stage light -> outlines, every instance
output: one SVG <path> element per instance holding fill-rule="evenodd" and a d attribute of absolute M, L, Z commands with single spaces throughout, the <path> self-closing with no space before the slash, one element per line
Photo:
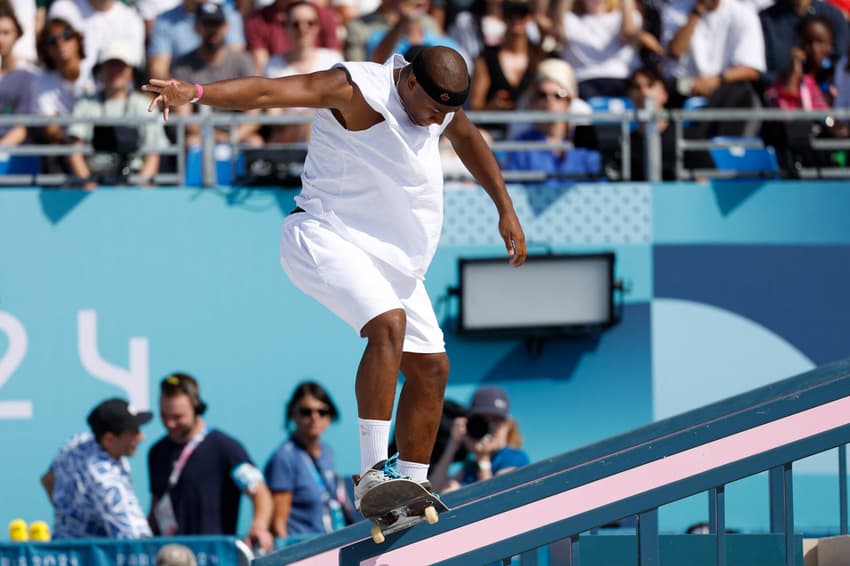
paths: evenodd
<path fill-rule="evenodd" d="M 465 334 L 489 334 L 549 335 L 592 331 L 605 328 L 616 322 L 614 292 L 619 286 L 614 279 L 614 253 L 597 253 L 593 254 L 544 255 L 529 256 L 525 264 L 518 269 L 510 266 L 505 258 L 460 258 L 459 263 L 459 332 Z"/>

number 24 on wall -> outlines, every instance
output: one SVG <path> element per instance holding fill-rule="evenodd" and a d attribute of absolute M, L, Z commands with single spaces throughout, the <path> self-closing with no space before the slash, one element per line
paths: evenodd
<path fill-rule="evenodd" d="M 130 402 L 139 409 L 146 409 L 150 407 L 148 390 L 149 370 L 148 339 L 143 337 L 133 337 L 129 339 L 129 367 L 125 369 L 107 362 L 100 356 L 97 346 L 97 314 L 95 310 L 86 309 L 78 311 L 77 319 L 77 339 L 78 353 L 82 366 L 95 378 L 124 389 Z M 25 358 L 28 347 L 28 338 L 24 325 L 10 313 L 0 310 L 0 333 L 5 334 L 8 342 L 5 352 L 0 353 L 0 390 L 15 373 Z M 0 419 L 33 419 L 33 401 L 23 400 L 0 400 Z"/>

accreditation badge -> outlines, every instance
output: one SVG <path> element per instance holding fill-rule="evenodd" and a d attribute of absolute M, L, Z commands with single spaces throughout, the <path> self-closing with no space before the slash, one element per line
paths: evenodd
<path fill-rule="evenodd" d="M 177 533 L 178 527 L 172 503 L 168 492 L 166 492 L 157 502 L 154 508 L 154 514 L 159 530 L 161 536 L 172 536 Z"/>

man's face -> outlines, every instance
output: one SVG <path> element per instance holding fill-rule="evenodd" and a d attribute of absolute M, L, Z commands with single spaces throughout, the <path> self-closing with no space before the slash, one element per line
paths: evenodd
<path fill-rule="evenodd" d="M 133 456 L 136 452 L 139 444 L 145 438 L 143 433 L 138 428 L 126 430 L 119 434 L 110 433 L 105 433 L 101 441 L 104 450 L 116 459 Z"/>
<path fill-rule="evenodd" d="M 173 442 L 180 444 L 188 442 L 193 436 L 197 422 L 197 418 L 190 397 L 186 394 L 180 394 L 172 396 L 160 396 L 160 415 L 162 422 L 166 429 L 169 437 Z"/>
<path fill-rule="evenodd" d="M 408 89 L 404 89 L 400 94 L 406 111 L 411 121 L 416 125 L 425 127 L 436 124 L 442 124 L 445 119 L 447 114 L 458 111 L 461 107 L 452 107 L 443 105 L 438 103 L 428 95 L 418 83 L 412 73 L 408 76 L 407 83 Z"/>
<path fill-rule="evenodd" d="M 224 45 L 228 29 L 227 23 L 223 21 L 210 20 L 199 20 L 195 26 L 201 38 L 201 44 L 208 48 L 218 48 Z"/>
<path fill-rule="evenodd" d="M 17 29 L 12 18 L 4 17 L 0 19 L 0 55 L 7 56 L 11 51 L 14 44 L 17 40 L 19 38 Z"/>
<path fill-rule="evenodd" d="M 126 90 L 130 87 L 132 80 L 132 67 L 117 59 L 113 59 L 103 63 L 100 70 L 101 79 L 108 92 Z"/>
<path fill-rule="evenodd" d="M 561 86 L 558 82 L 550 80 L 542 80 L 537 83 L 536 88 L 532 94 L 534 97 L 534 109 L 537 110 L 553 112 L 568 112 L 571 102 L 571 98 L 568 91 Z"/>
<path fill-rule="evenodd" d="M 651 77 L 642 73 L 637 73 L 628 88 L 628 95 L 631 100 L 633 105 L 637 108 L 645 108 L 647 100 L 653 100 L 656 110 L 662 109 L 667 104 L 668 96 L 665 86 L 661 80 L 655 80 Z"/>

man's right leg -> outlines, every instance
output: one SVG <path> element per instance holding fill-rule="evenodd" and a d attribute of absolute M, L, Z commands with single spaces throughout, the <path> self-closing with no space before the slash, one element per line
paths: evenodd
<path fill-rule="evenodd" d="M 375 317 L 364 326 L 361 333 L 367 340 L 367 345 L 358 368 L 355 388 L 357 401 L 360 433 L 361 475 L 363 475 L 377 463 L 387 459 L 390 428 L 405 331 L 405 312 L 401 309 L 393 309 Z"/>

